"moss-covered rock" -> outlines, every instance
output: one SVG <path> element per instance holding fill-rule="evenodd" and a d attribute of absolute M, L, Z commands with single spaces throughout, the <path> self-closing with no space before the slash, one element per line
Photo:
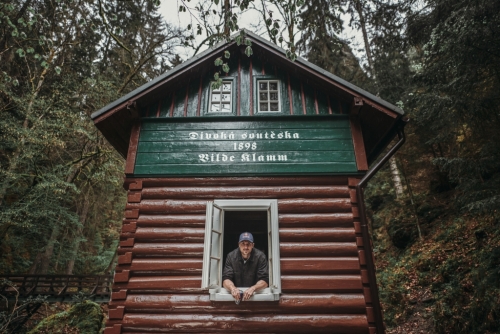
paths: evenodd
<path fill-rule="evenodd" d="M 66 311 L 50 316 L 42 321 L 32 330 L 27 334 L 45 334 L 60 333 L 91 334 L 99 333 L 101 329 L 104 315 L 99 305 L 90 301 L 83 301 L 83 302 L 76 304 Z"/>

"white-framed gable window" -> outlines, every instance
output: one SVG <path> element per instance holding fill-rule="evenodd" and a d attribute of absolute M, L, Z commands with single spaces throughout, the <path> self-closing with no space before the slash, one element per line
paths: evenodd
<path fill-rule="evenodd" d="M 258 80 L 257 82 L 258 92 L 257 96 L 258 100 L 258 113 L 275 112 L 281 112 L 280 91 L 280 84 L 279 80 Z"/>
<path fill-rule="evenodd" d="M 213 88 L 211 83 L 210 92 L 210 96 L 209 100 L 208 113 L 232 113 L 232 104 L 233 92 L 232 81 L 227 81 L 223 81 L 221 86 L 217 88 Z"/>
<path fill-rule="evenodd" d="M 237 246 L 237 238 L 233 242 L 233 237 L 225 242 L 224 238 L 231 231 L 237 235 L 240 231 L 236 229 L 230 218 L 236 216 L 240 213 L 248 216 L 263 217 L 264 221 L 263 228 L 259 231 L 248 231 L 254 234 L 257 249 L 264 244 L 268 244 L 266 251 L 269 267 L 269 288 L 256 291 L 250 301 L 273 301 L 278 300 L 281 292 L 281 279 L 279 245 L 278 208 L 276 199 L 267 200 L 215 200 L 211 202 L 207 202 L 203 265 L 202 276 L 202 289 L 208 290 L 210 294 L 210 300 L 217 301 L 234 301 L 232 296 L 222 285 L 222 272 L 224 264 L 224 254 L 228 253 L 228 249 L 224 249 L 224 245 L 231 250 Z M 265 241 L 257 243 L 258 238 Z M 227 246 L 229 240 L 232 247 Z M 244 291 L 246 287 L 238 287 Z"/>

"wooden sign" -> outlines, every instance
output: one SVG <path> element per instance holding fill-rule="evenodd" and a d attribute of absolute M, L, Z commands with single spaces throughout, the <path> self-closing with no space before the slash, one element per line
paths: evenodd
<path fill-rule="evenodd" d="M 318 174 L 324 174 L 357 172 L 349 119 L 345 116 L 289 117 L 276 118 L 236 118 L 226 119 L 216 118 L 172 119 L 157 121 L 144 121 L 141 129 L 134 172 L 135 176 L 168 175 L 254 175 Z"/>

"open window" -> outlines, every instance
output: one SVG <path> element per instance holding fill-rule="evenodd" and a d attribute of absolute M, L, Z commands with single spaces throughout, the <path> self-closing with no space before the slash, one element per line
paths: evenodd
<path fill-rule="evenodd" d="M 233 297 L 222 285 L 222 272 L 227 254 L 236 248 L 239 234 L 246 231 L 250 232 L 254 235 L 255 247 L 265 253 L 269 263 L 269 287 L 256 292 L 250 301 L 271 301 L 278 300 L 281 292 L 281 283 L 280 262 L 277 200 L 216 200 L 212 202 L 207 202 L 204 252 L 202 278 L 202 288 L 209 290 L 211 300 L 218 301 L 233 301 Z"/>

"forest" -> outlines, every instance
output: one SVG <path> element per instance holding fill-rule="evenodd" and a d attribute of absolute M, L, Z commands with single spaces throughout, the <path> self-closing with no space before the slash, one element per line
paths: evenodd
<path fill-rule="evenodd" d="M 124 159 L 110 146 L 92 123 L 90 114 L 211 46 L 228 39 L 240 30 L 241 20 L 251 13 L 259 18 L 250 29 L 284 49 L 291 60 L 301 57 L 403 109 L 410 121 L 406 127 L 407 142 L 371 182 L 365 191 L 377 269 L 377 280 L 388 333 L 500 333 L 500 105 L 500 0 L 215 0 L 163 0 L 179 18 L 179 25 L 166 22 L 161 13 L 159 0 L 1 0 L 0 11 L 0 275 L 15 273 L 36 274 L 104 274 L 113 272 L 126 196 L 123 186 Z M 90 309 L 87 300 L 75 305 L 46 306 L 44 316 L 64 312 L 67 323 L 51 323 L 52 330 L 41 329 L 43 316 L 29 322 L 25 329 L 31 333 L 49 333 L 64 327 L 67 333 L 89 333 L 86 321 L 67 320 L 77 313 L 96 314 L 96 333 L 102 325 L 105 306 Z M 10 314 L 0 309 L 0 334 Z M 359 36 L 345 39 L 346 31 Z M 221 62 L 221 76 L 228 65 Z"/>

